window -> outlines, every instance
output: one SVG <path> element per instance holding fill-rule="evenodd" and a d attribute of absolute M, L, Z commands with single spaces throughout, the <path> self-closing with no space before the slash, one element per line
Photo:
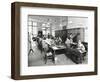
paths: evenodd
<path fill-rule="evenodd" d="M 38 30 L 37 23 L 37 22 L 30 20 L 28 23 L 28 31 L 29 33 L 34 35 L 35 37 L 37 34 L 37 30 L 38 32 L 37 28 Z"/>

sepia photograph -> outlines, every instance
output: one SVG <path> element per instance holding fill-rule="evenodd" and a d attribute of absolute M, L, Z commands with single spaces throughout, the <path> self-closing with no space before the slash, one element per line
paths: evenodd
<path fill-rule="evenodd" d="M 28 24 L 27 28 L 28 44 L 27 42 L 28 48 L 28 54 L 27 52 L 28 58 L 28 66 L 40 66 L 63 65 L 68 65 L 83 64 L 87 64 L 88 62 L 88 17 L 68 16 L 55 16 L 37 15 L 28 15 Z"/>

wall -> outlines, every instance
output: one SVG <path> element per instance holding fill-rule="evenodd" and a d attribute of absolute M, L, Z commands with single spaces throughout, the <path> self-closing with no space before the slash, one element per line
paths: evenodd
<path fill-rule="evenodd" d="M 14 0 L 1 0 L 0 3 L 0 11 L 1 9 L 0 16 L 0 82 L 17 82 L 14 80 L 10 79 L 10 73 L 11 67 L 10 69 L 11 63 L 11 2 L 16 1 Z M 94 6 L 98 6 L 99 8 L 98 18 L 98 22 L 100 22 L 100 0 L 15 0 L 18 1 L 23 1 L 38 2 L 43 3 L 62 4 L 77 5 L 83 5 Z M 48 79 L 44 79 L 32 80 L 28 80 L 28 82 L 53 82 L 51 81 L 56 82 L 67 82 L 65 81 L 70 82 L 92 82 L 90 81 L 96 82 L 100 82 L 100 70 L 99 71 L 99 75 L 87 76 L 71 77 L 56 78 Z M 100 28 L 98 28 L 98 33 L 100 34 L 100 30 L 99 30 Z M 22 82 L 27 82 L 27 80 L 23 80 Z M 100 64 L 99 64 L 98 68 L 99 67 L 98 69 L 100 69 Z M 99 37 L 98 42 L 100 42 L 100 38 Z M 100 55 L 98 57 L 99 59 L 100 57 Z M 98 62 L 100 62 L 100 59 L 99 60 Z M 100 26 L 100 23 L 99 25 L 98 27 Z M 100 49 L 100 47 L 97 48 Z M 99 53 L 98 51 L 99 55 L 100 53 L 100 52 Z M 98 45 L 100 45 L 99 43 Z M 20 80 L 19 82 L 21 82 Z"/>
<path fill-rule="evenodd" d="M 85 28 L 89 25 L 87 25 L 88 23 L 88 18 L 82 17 L 84 18 L 80 17 L 68 17 L 68 28 L 76 28 L 80 27 Z"/>
<path fill-rule="evenodd" d="M 84 33 L 83 34 L 81 33 L 83 36 L 84 34 L 84 41 L 87 42 L 88 42 L 88 35 L 87 37 L 88 33 L 88 18 L 86 17 L 68 17 L 68 28 L 67 26 L 68 29 L 73 28 L 84 28 Z"/>

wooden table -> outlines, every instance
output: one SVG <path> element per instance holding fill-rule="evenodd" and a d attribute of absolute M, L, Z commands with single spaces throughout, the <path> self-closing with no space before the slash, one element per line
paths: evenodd
<path fill-rule="evenodd" d="M 54 52 L 54 55 L 56 55 L 56 51 L 66 50 L 66 47 L 63 45 L 58 45 L 54 46 L 51 46 L 51 48 Z M 66 53 L 64 52 L 60 53 L 62 54 Z"/>
<path fill-rule="evenodd" d="M 52 45 L 49 43 L 49 41 L 45 41 L 47 45 L 48 44 L 49 47 L 52 50 L 52 53 L 54 58 L 54 63 L 55 63 L 55 55 L 57 55 L 57 52 L 61 52 L 60 54 L 65 54 L 65 52 L 64 51 L 66 50 L 66 46 L 63 45 Z M 62 52 L 61 51 L 62 51 Z"/>

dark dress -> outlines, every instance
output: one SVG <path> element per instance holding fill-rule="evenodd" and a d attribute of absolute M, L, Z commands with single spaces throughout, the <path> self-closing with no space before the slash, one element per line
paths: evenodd
<path fill-rule="evenodd" d="M 71 60 L 77 64 L 82 63 L 82 54 L 77 50 L 79 49 L 74 48 L 76 49 L 71 48 L 66 46 L 66 56 L 71 59 Z"/>

